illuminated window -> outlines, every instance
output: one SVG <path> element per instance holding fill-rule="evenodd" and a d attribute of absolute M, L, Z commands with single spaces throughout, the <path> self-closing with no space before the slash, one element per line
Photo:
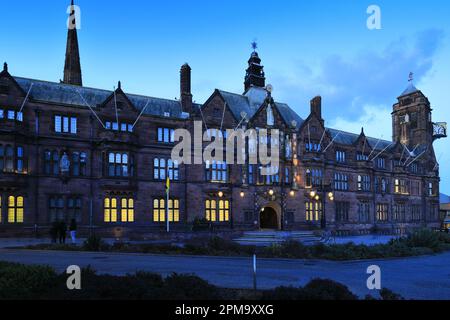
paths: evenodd
<path fill-rule="evenodd" d="M 9 196 L 8 199 L 8 223 L 23 223 L 24 221 L 24 198 L 21 196 L 16 197 L 14 196 Z"/>
<path fill-rule="evenodd" d="M 166 222 L 166 199 L 161 198 L 159 199 L 154 199 L 153 202 L 153 221 L 156 222 Z M 169 222 L 179 222 L 180 220 L 179 201 L 179 199 L 169 199 Z"/>
<path fill-rule="evenodd" d="M 104 222 L 117 222 L 117 198 L 105 198 L 104 203 Z"/>
<path fill-rule="evenodd" d="M 395 179 L 394 182 L 394 192 L 397 194 L 408 194 L 409 192 L 408 183 L 406 180 L 400 179 Z"/>
<path fill-rule="evenodd" d="M 322 215 L 322 203 L 317 201 L 318 202 L 306 202 L 305 205 L 306 221 L 311 222 L 315 222 L 319 221 Z"/>
<path fill-rule="evenodd" d="M 205 216 L 208 221 L 215 222 L 225 222 L 230 221 L 230 204 L 229 200 L 218 200 L 212 199 L 210 200 L 206 200 L 205 203 Z"/>
<path fill-rule="evenodd" d="M 134 222 L 134 200 L 132 199 L 123 198 L 121 201 L 121 222 Z"/>

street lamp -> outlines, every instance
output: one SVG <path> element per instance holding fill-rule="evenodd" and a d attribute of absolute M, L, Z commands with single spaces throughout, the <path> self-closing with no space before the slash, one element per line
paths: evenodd
<path fill-rule="evenodd" d="M 224 194 L 221 190 L 218 194 L 219 198 L 222 198 Z"/>
<path fill-rule="evenodd" d="M 272 189 L 270 189 L 269 192 L 268 192 L 270 196 L 273 196 L 274 194 L 274 190 Z"/>
<path fill-rule="evenodd" d="M 240 193 L 240 197 L 243 198 L 245 197 L 245 194 L 242 190 Z"/>
<path fill-rule="evenodd" d="M 315 191 L 311 191 L 310 194 L 311 198 L 314 198 L 316 196 L 316 192 Z"/>
<path fill-rule="evenodd" d="M 290 196 L 293 197 L 295 196 L 295 191 L 293 190 L 290 191 Z"/>

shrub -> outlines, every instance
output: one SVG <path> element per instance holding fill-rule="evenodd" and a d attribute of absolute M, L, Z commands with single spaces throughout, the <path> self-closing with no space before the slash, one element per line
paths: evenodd
<path fill-rule="evenodd" d="M 291 287 L 279 287 L 272 290 L 264 291 L 262 299 L 265 300 L 357 300 L 357 296 L 352 293 L 346 286 L 331 280 L 314 279 L 304 287 L 297 288 Z"/>
<path fill-rule="evenodd" d="M 406 239 L 407 246 L 414 247 L 429 248 L 436 252 L 440 250 L 440 236 L 437 232 L 427 229 L 419 229 L 410 233 Z"/>
<path fill-rule="evenodd" d="M 319 279 L 315 279 L 310 282 L 304 287 L 304 298 L 311 300 L 357 300 L 357 296 L 355 295 L 344 285 L 331 280 Z"/>
<path fill-rule="evenodd" d="M 159 299 L 174 300 L 217 300 L 221 299 L 220 290 L 216 287 L 210 284 L 206 281 L 196 276 L 192 275 L 183 275 L 173 274 L 166 278 L 165 281 L 164 290 L 161 295 Z"/>
<path fill-rule="evenodd" d="M 82 248 L 87 251 L 105 251 L 110 248 L 109 247 L 100 237 L 98 237 L 94 234 L 90 236 L 84 241 Z"/>
<path fill-rule="evenodd" d="M 380 292 L 381 299 L 384 300 L 393 300 L 391 301 L 398 300 L 404 300 L 404 298 L 400 295 L 386 288 L 383 288 Z"/>
<path fill-rule="evenodd" d="M 206 231 L 210 229 L 210 222 L 205 218 L 203 218 L 195 217 L 193 221 L 192 231 Z"/>
<path fill-rule="evenodd" d="M 45 266 L 28 266 L 16 264 L 0 262 L 0 299 L 31 299 L 38 298 L 51 287 L 56 285 L 57 276 L 55 272 L 52 268 Z"/>

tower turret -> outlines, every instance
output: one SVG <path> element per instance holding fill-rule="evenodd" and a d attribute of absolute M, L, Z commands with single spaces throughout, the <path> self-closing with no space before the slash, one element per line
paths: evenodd
<path fill-rule="evenodd" d="M 64 78 L 63 83 L 75 85 L 82 86 L 82 77 L 80 60 L 78 40 L 77 33 L 77 23 L 75 19 L 75 12 L 74 1 L 72 0 L 71 3 L 71 12 L 69 18 L 68 32 L 67 41 L 65 61 L 64 74 Z"/>
<path fill-rule="evenodd" d="M 248 62 L 248 67 L 246 71 L 245 82 L 244 81 L 245 89 L 246 93 L 251 86 L 261 87 L 261 88 L 265 87 L 265 77 L 264 68 L 261 64 L 261 60 L 257 52 L 256 53 L 257 45 L 255 41 L 252 44 L 253 51 Z"/>

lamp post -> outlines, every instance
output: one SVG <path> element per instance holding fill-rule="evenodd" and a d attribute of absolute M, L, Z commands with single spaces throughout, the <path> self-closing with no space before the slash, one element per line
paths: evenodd
<path fill-rule="evenodd" d="M 310 194 L 310 198 L 313 200 L 319 201 L 321 200 L 322 207 L 322 211 L 320 223 L 321 229 L 326 229 L 326 212 L 325 214 L 326 201 L 327 197 L 330 201 L 334 201 L 334 194 L 332 189 L 331 184 L 327 185 L 322 184 L 316 189 L 318 190 L 311 190 Z"/>

